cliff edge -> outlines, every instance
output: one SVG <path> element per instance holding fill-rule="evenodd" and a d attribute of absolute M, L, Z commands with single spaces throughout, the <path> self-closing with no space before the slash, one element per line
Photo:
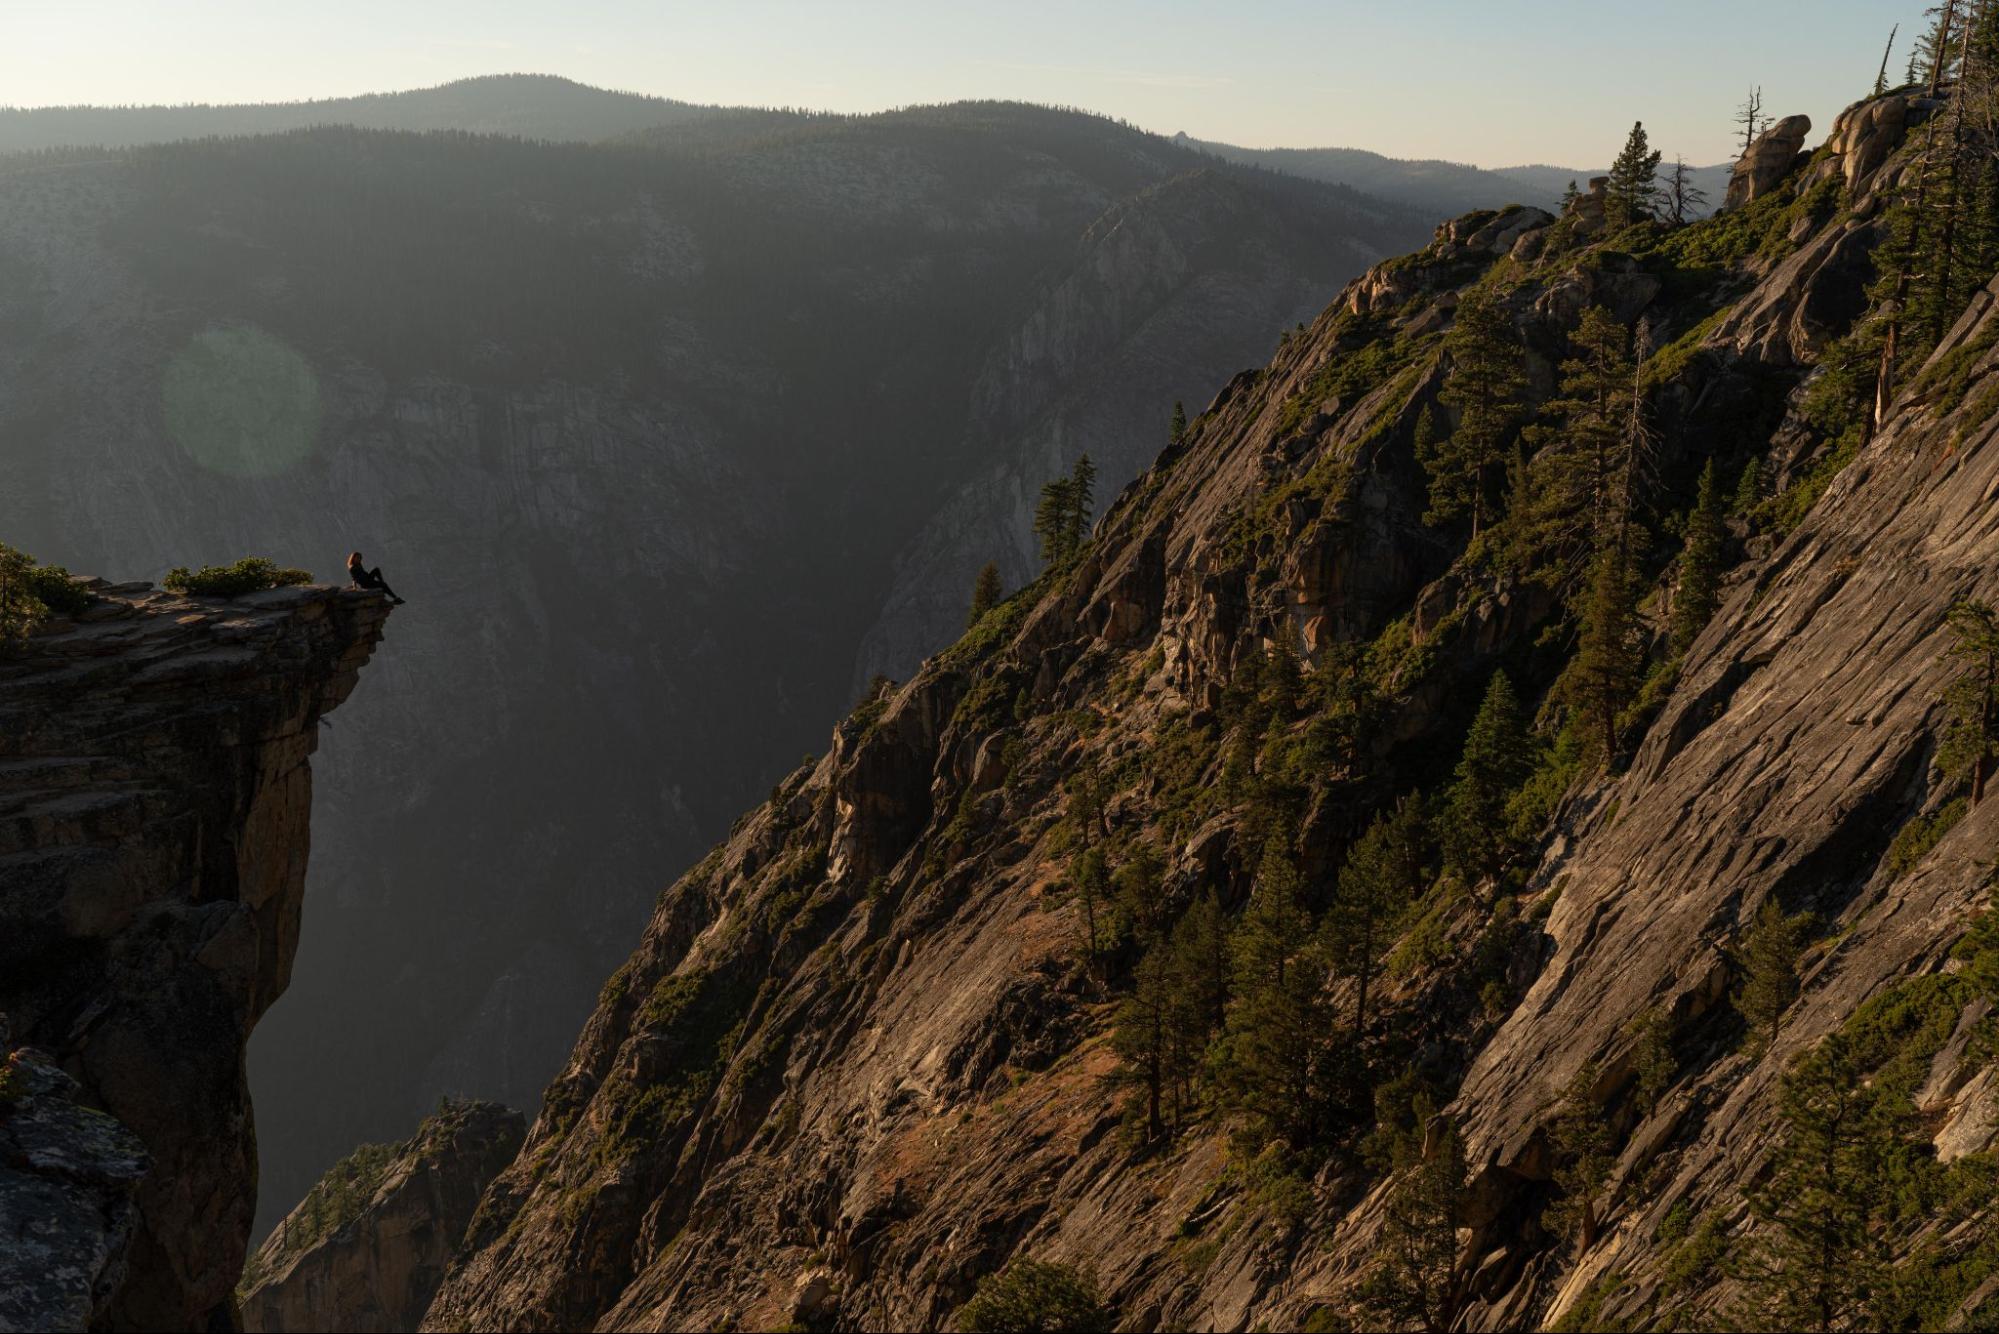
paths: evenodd
<path fill-rule="evenodd" d="M 91 580 L 92 605 L 0 650 L 0 1009 L 11 1021 L 15 1040 L 76 1082 L 76 1101 L 110 1115 L 141 1142 L 153 1165 L 140 1183 L 119 1277 L 93 1302 L 92 1328 L 212 1328 L 234 1324 L 233 1293 L 247 1247 L 257 1186 L 255 1135 L 244 1070 L 244 1045 L 254 1024 L 286 987 L 298 939 L 309 839 L 311 767 L 323 717 L 347 699 L 382 635 L 389 609 L 382 597 L 313 586 L 213 601 Z M 0 1252 L 18 1248 L 23 1236 L 0 1236 Z"/>

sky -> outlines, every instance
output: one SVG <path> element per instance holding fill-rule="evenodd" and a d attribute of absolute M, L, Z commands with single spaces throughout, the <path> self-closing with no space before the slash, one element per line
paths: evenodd
<path fill-rule="evenodd" d="M 421 87 L 484 73 L 533 72 L 697 102 L 868 111 L 915 103 L 994 97 L 1085 107 L 1154 130 L 1259 147 L 1332 145 L 1498 166 L 1540 161 L 1591 167 L 1611 159 L 1633 120 L 1645 120 L 1654 146 L 1698 164 L 1731 159 L 1731 109 L 1759 82 L 1768 113 L 1810 115 L 1820 136 L 1838 109 L 1870 90 L 1891 24 L 1903 25 L 1892 67 L 1900 71 L 1923 0 L 1148 0 L 706 0 L 0 0 L 0 106 L 301 100 Z"/>

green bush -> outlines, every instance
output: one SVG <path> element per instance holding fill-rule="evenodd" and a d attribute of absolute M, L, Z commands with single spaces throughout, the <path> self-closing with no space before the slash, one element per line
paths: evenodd
<path fill-rule="evenodd" d="M 191 572 L 186 567 L 175 567 L 166 577 L 164 585 L 169 591 L 185 595 L 230 598 L 277 588 L 307 585 L 313 582 L 312 573 L 299 569 L 280 567 L 270 559 L 250 556 L 226 567 L 210 566 Z"/>
<path fill-rule="evenodd" d="M 1933 850 L 1968 811 L 1968 800 L 1962 796 L 1947 803 L 1928 816 L 1917 816 L 1908 821 L 1896 835 L 1887 853 L 1886 862 L 1890 880 L 1898 879 L 1916 866 Z"/>
<path fill-rule="evenodd" d="M 74 582 L 65 568 L 38 564 L 31 556 L 0 543 L 0 639 L 25 634 L 51 615 L 74 615 L 90 605 L 94 598 L 90 592 Z"/>
<path fill-rule="evenodd" d="M 1116 1315 L 1104 1305 L 1093 1278 L 1081 1270 L 1058 1264 L 1016 1258 L 999 1274 L 982 1279 L 973 1297 L 959 1312 L 958 1327 L 967 1334 L 1053 1334 L 1058 1331 L 1109 1331 L 1116 1324 Z"/>

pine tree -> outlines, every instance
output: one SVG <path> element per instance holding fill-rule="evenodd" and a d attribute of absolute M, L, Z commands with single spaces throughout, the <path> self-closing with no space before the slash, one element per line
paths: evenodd
<path fill-rule="evenodd" d="M 967 628 L 977 625 L 980 620 L 1004 599 L 1004 587 L 999 569 L 995 562 L 988 562 L 979 572 L 975 582 L 967 620 Z"/>
<path fill-rule="evenodd" d="M 1403 1174 L 1391 1188 L 1384 1211 L 1381 1241 L 1377 1257 L 1359 1293 L 1363 1313 L 1388 1327 L 1443 1331 L 1455 1328 L 1469 1296 L 1469 1266 L 1460 1252 L 1458 1234 L 1467 1201 L 1469 1172 L 1460 1135 L 1445 1117 L 1431 1122 L 1432 1143 L 1426 1156 Z"/>
<path fill-rule="evenodd" d="M 1632 1065 L 1636 1076 L 1633 1101 L 1642 1115 L 1649 1115 L 1658 1105 L 1661 1097 L 1678 1074 L 1677 1059 L 1673 1051 L 1671 1024 L 1664 1009 L 1656 1007 L 1647 1011 L 1631 1025 L 1628 1031 L 1633 1040 Z"/>
<path fill-rule="evenodd" d="M 1112 877 L 1112 890 L 1118 909 L 1142 942 L 1151 945 L 1163 935 L 1166 927 L 1164 893 L 1165 866 L 1162 858 L 1149 842 L 1140 841 L 1133 846 L 1126 860 Z"/>
<path fill-rule="evenodd" d="M 1204 1039 L 1225 1026 L 1231 985 L 1227 916 L 1214 890 L 1210 889 L 1195 901 L 1175 931 L 1176 964 L 1186 997 L 1182 1007 L 1190 1031 L 1197 1028 Z"/>
<path fill-rule="evenodd" d="M 1318 695 L 1318 705 L 1310 727 L 1310 739 L 1325 769 L 1350 777 L 1359 775 L 1380 722 L 1381 700 L 1367 669 L 1367 650 L 1362 644 L 1332 644 L 1325 649 L 1311 679 Z"/>
<path fill-rule="evenodd" d="M 1334 1021 L 1326 995 L 1328 971 L 1324 950 L 1301 903 L 1298 874 L 1286 848 L 1269 839 L 1252 897 L 1231 940 L 1231 967 L 1235 997 L 1230 1008 L 1220 1067 L 1232 1105 L 1296 1147 L 1315 1142 L 1325 1125 L 1329 1102 L 1316 1068 L 1333 1032 Z"/>
<path fill-rule="evenodd" d="M 1793 1062 L 1783 1079 L 1778 1100 L 1785 1134 L 1767 1169 L 1745 1195 L 1759 1226 L 1731 1256 L 1730 1270 L 1748 1288 L 1749 1300 L 1731 1321 L 1741 1327 L 1823 1331 L 1889 1327 L 1876 1318 L 1891 1285 L 1894 1228 L 1902 1184 L 1922 1171 L 1923 1155 L 1907 1080 L 1866 1070 L 1850 1037 L 1836 1031 Z"/>
<path fill-rule="evenodd" d="M 1399 921 L 1425 888 L 1426 834 L 1419 804 L 1406 796 L 1387 814 L 1379 817 L 1349 850 L 1324 924 L 1337 975 L 1354 983 L 1354 1008 L 1349 1043 L 1357 1049 L 1365 1038 L 1372 985 Z"/>
<path fill-rule="evenodd" d="M 1071 478 L 1063 477 L 1048 482 L 1042 488 L 1032 530 L 1038 541 L 1042 560 L 1049 565 L 1064 564 L 1074 552 L 1075 546 L 1071 516 L 1075 508 Z"/>
<path fill-rule="evenodd" d="M 1112 1036 L 1112 1048 L 1125 1062 L 1125 1077 L 1142 1088 L 1145 1136 L 1148 1141 L 1160 1140 L 1165 1132 L 1164 1101 L 1169 1076 L 1168 1059 L 1172 1013 L 1169 949 L 1157 945 L 1142 957 L 1135 971 L 1133 992 L 1119 1007 Z"/>
<path fill-rule="evenodd" d="M 1635 122 L 1624 147 L 1612 164 L 1606 188 L 1606 217 L 1611 228 L 1615 229 L 1653 218 L 1657 210 L 1659 191 L 1656 177 L 1662 154 L 1651 149 L 1642 122 Z"/>
<path fill-rule="evenodd" d="M 1561 364 L 1560 396 L 1543 406 L 1548 421 L 1532 431 L 1539 448 L 1528 463 L 1528 512 L 1516 516 L 1521 564 L 1555 587 L 1571 586 L 1586 566 L 1590 551 L 1601 544 L 1604 526 L 1613 520 L 1627 465 L 1626 392 L 1633 369 L 1628 332 L 1602 307 L 1586 309 L 1572 338 L 1573 355 Z"/>
<path fill-rule="evenodd" d="M 1560 215 L 1565 216 L 1572 210 L 1580 197 L 1580 192 L 1576 181 L 1572 179 L 1568 182 L 1560 201 Z"/>
<path fill-rule="evenodd" d="M 1679 579 L 1672 610 L 1671 652 L 1683 654 L 1714 614 L 1717 604 L 1726 531 L 1723 504 L 1713 459 L 1708 460 L 1700 476 L 1695 502 L 1688 516 L 1686 540 L 1681 559 Z"/>
<path fill-rule="evenodd" d="M 1175 400 L 1170 426 L 1169 443 L 1179 443 L 1185 438 L 1189 425 L 1187 416 L 1182 402 Z"/>
<path fill-rule="evenodd" d="M 1962 36 L 1956 32 L 1958 0 L 1948 0 L 1945 4 L 1933 6 L 1926 12 L 1933 22 L 1917 38 L 1913 56 L 1920 77 L 1927 80 L 1929 97 L 1936 97 L 1942 85 L 1952 79 L 1956 73 L 1961 46 L 1954 44 L 1954 37 Z"/>
<path fill-rule="evenodd" d="M 1270 716 L 1281 725 L 1288 725 L 1297 718 L 1304 692 L 1301 663 L 1288 621 L 1279 627 L 1267 653 L 1263 677 L 1264 704 Z"/>
<path fill-rule="evenodd" d="M 1674 166 L 1668 175 L 1664 193 L 1664 201 L 1667 214 L 1674 227 L 1683 226 L 1692 221 L 1708 204 L 1707 194 L 1696 184 L 1692 171 L 1681 157 L 1676 156 Z"/>
<path fill-rule="evenodd" d="M 1622 543 L 1606 544 L 1597 555 L 1582 619 L 1581 639 L 1573 667 L 1573 700 L 1586 723 L 1588 737 L 1599 750 L 1604 767 L 1615 770 L 1619 753 L 1620 715 L 1636 693 L 1642 669 L 1642 652 L 1636 608 L 1636 589 Z"/>
<path fill-rule="evenodd" d="M 1752 927 L 1744 934 L 1733 959 L 1742 976 L 1736 996 L 1736 1006 L 1758 1041 L 1775 1041 L 1783 1015 L 1800 992 L 1798 965 L 1806 933 L 1812 920 L 1808 914 L 1786 915 L 1773 898 L 1764 902 Z"/>
<path fill-rule="evenodd" d="M 1092 972 L 1096 972 L 1099 956 L 1105 947 L 1104 922 L 1109 902 L 1110 880 L 1107 861 L 1101 848 L 1089 847 L 1079 856 L 1074 867 L 1073 877 L 1082 914 L 1083 940 L 1086 965 Z"/>
<path fill-rule="evenodd" d="M 1474 538 L 1486 527 L 1490 489 L 1505 446 L 1518 421 L 1520 396 L 1524 387 L 1523 354 L 1509 316 L 1495 294 L 1475 288 L 1461 300 L 1445 344 L 1451 365 L 1440 400 L 1459 414 L 1456 429 L 1431 449 L 1425 463 L 1430 475 L 1430 505 L 1425 521 L 1439 525 L 1469 515 Z"/>
<path fill-rule="evenodd" d="M 1969 777 L 1971 803 L 1974 807 L 1982 800 L 1994 757 L 1999 754 L 1999 615 L 1988 603 L 1965 598 L 1954 604 L 1946 615 L 1953 640 L 1946 656 L 1962 668 L 1944 693 L 1950 716 L 1937 756 L 1938 766 L 1951 777 Z"/>
<path fill-rule="evenodd" d="M 1097 470 L 1088 452 L 1078 458 L 1069 480 L 1067 526 L 1066 531 L 1070 552 L 1079 551 L 1089 537 L 1094 513 L 1094 494 Z"/>
<path fill-rule="evenodd" d="M 1581 1252 L 1596 1242 L 1600 1220 L 1596 1206 L 1614 1164 L 1609 1132 L 1594 1093 L 1602 1072 L 1593 1064 L 1585 1064 L 1566 1086 L 1550 1136 L 1555 1162 L 1553 1176 L 1560 1195 L 1551 1212 L 1551 1221 L 1574 1240 Z"/>
<path fill-rule="evenodd" d="M 1506 818 L 1508 799 L 1529 773 L 1531 750 L 1518 700 L 1504 671 L 1495 672 L 1466 739 L 1453 782 L 1447 793 L 1439 834 L 1445 865 L 1469 886 L 1501 874 L 1513 851 Z"/>

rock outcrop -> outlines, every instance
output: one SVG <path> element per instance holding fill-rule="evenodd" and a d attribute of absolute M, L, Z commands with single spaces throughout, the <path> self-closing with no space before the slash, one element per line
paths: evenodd
<path fill-rule="evenodd" d="M 0 649 L 0 1006 L 22 1041 L 74 1079 L 78 1101 L 105 1112 L 141 1143 L 152 1164 L 136 1189 L 136 1220 L 119 1260 L 123 1270 L 90 1323 L 104 1329 L 201 1329 L 230 1319 L 257 1191 L 257 1162 L 243 1051 L 253 1025 L 285 988 L 298 942 L 309 842 L 311 769 L 323 718 L 350 695 L 389 615 L 381 596 L 304 587 L 213 601 L 98 581 L 90 608 Z"/>
<path fill-rule="evenodd" d="M 341 1334 L 386 1334 L 415 1329 L 421 1321 L 488 1183 L 514 1159 L 526 1132 L 522 1113 L 487 1102 L 446 1102 L 407 1143 L 364 1151 L 333 1170 L 251 1256 L 242 1285 L 242 1319 L 248 1331 Z"/>
<path fill-rule="evenodd" d="M 1798 165 L 1805 140 L 1811 129 L 1810 117 L 1793 114 L 1777 121 L 1755 139 L 1734 167 L 1726 193 L 1724 207 L 1735 210 L 1766 195 Z"/>
<path fill-rule="evenodd" d="M 1978 296 L 1871 440 L 1831 429 L 1817 359 L 1863 312 L 1881 220 L 1840 207 L 1902 168 L 1894 152 L 1860 175 L 1796 171 L 1786 168 L 1702 235 L 1637 225 L 1609 252 L 1570 217 L 1476 249 L 1494 218 L 1469 217 L 1420 254 L 1376 267 L 1260 370 L 1241 374 L 1107 511 L 1086 551 L 1001 606 L 904 684 L 874 696 L 660 901 L 638 949 L 611 980 L 517 1159 L 489 1188 L 426 1328 L 943 1328 L 986 1276 L 1021 1256 L 1089 1270 L 1127 1329 L 1348 1327 L 1391 1245 L 1398 1158 L 1442 1166 L 1445 1119 L 1461 1129 L 1472 1173 L 1451 1211 L 1453 1309 L 1432 1326 L 1485 1330 L 1722 1322 L 1738 1296 L 1713 1257 L 1756 1238 L 1742 1201 L 1783 1133 L 1775 1093 L 1786 1059 L 1902 986 L 1941 979 L 1986 890 L 1991 804 L 1949 827 L 1936 755 L 1952 599 L 1998 599 L 1999 287 Z M 1473 283 L 1511 323 L 1533 405 L 1552 400 L 1583 308 L 1605 302 L 1653 335 L 1640 383 L 1658 520 L 1686 506 L 1703 466 L 1751 476 L 1719 612 L 1682 656 L 1667 648 L 1663 610 L 1677 594 L 1676 543 L 1645 539 L 1642 627 L 1657 671 L 1622 774 L 1546 751 L 1543 831 L 1504 878 L 1443 872 L 1412 895 L 1361 1022 L 1351 977 L 1326 988 L 1339 1021 L 1316 1050 L 1367 1068 L 1344 1131 L 1287 1133 L 1200 1070 L 1263 1030 L 1197 1009 L 1192 1099 L 1154 1140 L 1133 1090 L 1147 1012 L 1118 1009 L 1198 904 L 1240 915 L 1287 878 L 1262 866 L 1271 827 L 1291 840 L 1302 897 L 1332 903 L 1357 835 L 1411 790 L 1441 798 L 1495 668 L 1556 714 L 1576 621 L 1557 561 L 1525 572 L 1457 524 L 1428 524 L 1418 431 L 1452 429 L 1448 330 Z M 1999 1123 L 1979 1001 L 1952 979 L 1910 1112 L 1940 1157 L 1983 1151 Z M 1822 923 L 1776 1041 L 1747 1043 L 1733 994 L 1746 930 L 1767 902 Z M 1600 1124 L 1611 1163 L 1579 1236 L 1557 1231 L 1564 1118 Z M 1304 1059 L 1281 1095 L 1336 1100 L 1341 1075 Z M 1091 852 L 1110 859 L 1115 889 L 1092 896 Z"/>
<path fill-rule="evenodd" d="M 101 1328 L 126 1275 L 126 1251 L 137 1219 L 136 1192 L 152 1163 L 135 1136 L 107 1115 L 77 1101 L 78 1084 L 42 1053 L 20 1048 L 0 1059 L 0 1331 L 16 1334 Z"/>

